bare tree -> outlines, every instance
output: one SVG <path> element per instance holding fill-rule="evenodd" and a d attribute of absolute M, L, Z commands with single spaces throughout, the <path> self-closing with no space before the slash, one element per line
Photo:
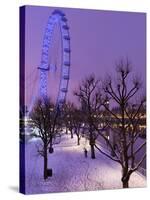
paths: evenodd
<path fill-rule="evenodd" d="M 67 103 L 63 105 L 63 123 L 65 124 L 66 128 L 66 132 L 67 132 L 68 128 L 71 134 L 71 138 L 73 138 L 73 114 L 75 107 L 75 105 L 71 102 L 67 102 Z"/>
<path fill-rule="evenodd" d="M 143 114 L 142 110 L 145 104 L 146 100 L 145 98 L 140 98 L 139 97 L 135 105 L 135 97 L 138 93 L 140 89 L 141 85 L 139 79 L 133 79 L 132 82 L 130 78 L 131 70 L 130 72 L 131 67 L 129 61 L 121 60 L 117 65 L 117 69 L 118 77 L 117 82 L 115 81 L 113 82 L 111 77 L 105 81 L 103 85 L 103 89 L 105 96 L 103 100 L 103 105 L 106 110 L 109 114 L 109 118 L 108 125 L 111 130 L 111 135 L 116 137 L 115 143 L 108 138 L 103 134 L 98 130 L 97 126 L 93 125 L 97 131 L 99 131 L 99 135 L 105 140 L 109 147 L 111 154 L 105 152 L 99 147 L 96 144 L 95 146 L 100 152 L 114 161 L 118 162 L 122 168 L 122 176 L 121 180 L 124 188 L 129 187 L 129 180 L 132 173 L 136 171 L 144 160 L 146 156 L 146 151 L 137 163 L 136 158 L 139 152 L 146 144 L 146 140 L 139 146 L 136 145 L 136 141 L 137 141 L 141 132 L 139 127 Z M 118 109 L 113 109 L 108 105 L 108 101 L 112 106 L 115 105 Z"/>
<path fill-rule="evenodd" d="M 95 151 L 94 147 L 97 136 L 98 136 L 93 126 L 94 123 L 97 119 L 96 114 L 97 116 L 99 109 L 100 111 L 101 103 L 101 96 L 99 92 L 99 86 L 100 80 L 96 79 L 94 75 L 90 75 L 90 76 L 83 80 L 76 91 L 74 91 L 74 95 L 77 96 L 81 104 L 81 109 L 84 116 L 85 128 L 88 129 L 89 135 L 88 134 L 89 142 L 89 143 L 91 147 L 91 158 L 95 159 Z"/>
<path fill-rule="evenodd" d="M 81 128 L 83 120 L 82 115 L 83 117 L 81 110 L 80 110 L 76 108 L 73 110 L 73 123 L 74 133 L 76 134 L 77 138 L 77 144 L 80 145 L 81 133 Z"/>
<path fill-rule="evenodd" d="M 44 159 L 44 172 L 43 174 L 45 180 L 48 176 L 48 171 L 47 167 L 48 163 L 48 148 L 51 152 L 52 146 L 52 141 L 55 136 L 57 128 L 56 126 L 57 124 L 58 114 L 58 110 L 56 110 L 54 104 L 48 98 L 44 98 L 42 99 L 38 99 L 35 104 L 30 114 L 30 118 L 31 118 L 34 125 L 38 130 L 38 137 L 40 137 L 42 142 L 42 145 L 39 145 L 38 152 Z"/>

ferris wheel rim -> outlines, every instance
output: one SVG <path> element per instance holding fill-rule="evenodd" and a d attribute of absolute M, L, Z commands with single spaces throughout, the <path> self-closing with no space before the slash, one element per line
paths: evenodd
<path fill-rule="evenodd" d="M 69 28 L 65 14 L 62 11 L 58 10 L 54 10 L 52 14 L 49 16 L 47 24 L 45 30 L 42 47 L 42 51 L 41 62 L 40 67 L 37 68 L 40 70 L 40 96 L 46 96 L 47 98 L 47 74 L 49 70 L 49 66 L 48 59 L 49 50 L 51 47 L 53 32 L 55 28 L 55 25 L 58 24 L 60 31 L 62 44 L 61 47 L 61 56 L 62 56 L 60 69 L 61 67 L 61 76 L 59 82 L 59 87 L 57 95 L 56 104 L 57 106 L 61 106 L 65 101 L 68 90 L 68 86 L 70 77 L 70 52 L 71 54 L 70 45 L 70 37 Z"/>

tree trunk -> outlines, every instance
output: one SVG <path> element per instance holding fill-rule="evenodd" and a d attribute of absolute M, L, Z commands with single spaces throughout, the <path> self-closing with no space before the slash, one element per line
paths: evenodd
<path fill-rule="evenodd" d="M 95 151 L 94 146 L 95 145 L 91 144 L 91 158 L 93 159 L 97 158 L 95 156 Z"/>
<path fill-rule="evenodd" d="M 123 180 L 122 181 L 123 188 L 128 188 L 129 186 L 129 180 L 127 179 Z"/>
<path fill-rule="evenodd" d="M 44 172 L 43 176 L 44 174 L 44 179 L 47 179 L 47 166 L 48 162 L 47 155 L 47 145 L 44 144 Z"/>
<path fill-rule="evenodd" d="M 68 130 L 66 126 L 66 134 L 68 134 Z"/>
<path fill-rule="evenodd" d="M 81 137 L 77 136 L 77 145 L 80 145 L 80 138 Z"/>
<path fill-rule="evenodd" d="M 97 158 L 95 156 L 95 147 L 94 149 L 95 142 L 95 138 L 94 140 L 91 136 L 90 139 L 89 143 L 91 147 L 91 158 L 93 159 Z"/>
<path fill-rule="evenodd" d="M 73 133 L 72 129 L 70 130 L 71 134 L 71 138 L 73 138 Z"/>
<path fill-rule="evenodd" d="M 129 181 L 130 175 L 128 171 L 128 167 L 127 169 L 126 167 L 122 169 L 122 180 L 121 178 L 123 188 L 128 188 L 129 186 Z"/>

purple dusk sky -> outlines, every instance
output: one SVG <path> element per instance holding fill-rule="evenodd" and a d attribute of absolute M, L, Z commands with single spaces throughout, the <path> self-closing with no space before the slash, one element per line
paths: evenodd
<path fill-rule="evenodd" d="M 68 24 L 70 28 L 71 46 L 71 61 L 70 78 L 67 99 L 72 99 L 72 91 L 84 77 L 92 73 L 95 73 L 97 77 L 104 78 L 106 74 L 114 74 L 115 62 L 123 57 L 126 58 L 127 56 L 132 63 L 132 68 L 135 74 L 139 75 L 143 82 L 143 88 L 145 91 L 146 83 L 146 14 L 144 13 L 123 12 L 79 9 L 71 9 L 61 8 L 60 10 L 64 11 L 68 20 Z M 45 27 L 49 16 L 55 8 L 50 7 L 28 6 L 26 8 L 26 41 L 25 56 L 26 78 L 26 104 L 28 105 L 31 103 L 32 95 L 36 96 L 39 85 L 39 75 L 37 67 L 40 65 L 42 44 Z M 52 96 L 57 91 L 58 85 L 58 75 L 54 73 L 48 87 Z"/>

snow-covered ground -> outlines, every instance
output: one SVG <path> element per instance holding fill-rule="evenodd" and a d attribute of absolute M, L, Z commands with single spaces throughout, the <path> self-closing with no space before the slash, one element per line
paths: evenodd
<path fill-rule="evenodd" d="M 90 152 L 88 143 L 83 137 L 81 140 L 81 144 L 79 147 L 77 144 L 77 139 L 75 135 L 73 139 L 70 138 L 70 135 L 64 135 L 61 140 L 61 143 L 54 146 L 54 153 L 49 155 L 48 168 L 53 168 L 53 176 L 48 178 L 45 182 L 43 179 L 43 158 L 37 155 L 36 146 L 39 141 L 33 139 L 26 144 L 26 193 L 30 194 L 39 193 L 57 192 L 78 191 L 100 190 L 103 189 L 113 189 L 122 188 L 121 179 L 121 168 L 118 164 L 96 151 L 96 159 L 90 159 Z M 129 185 L 131 187 L 146 187 L 146 178 L 138 173 L 133 173 L 130 180 Z M 89 157 L 85 158 L 83 149 L 85 145 L 88 150 L 88 156 Z"/>

